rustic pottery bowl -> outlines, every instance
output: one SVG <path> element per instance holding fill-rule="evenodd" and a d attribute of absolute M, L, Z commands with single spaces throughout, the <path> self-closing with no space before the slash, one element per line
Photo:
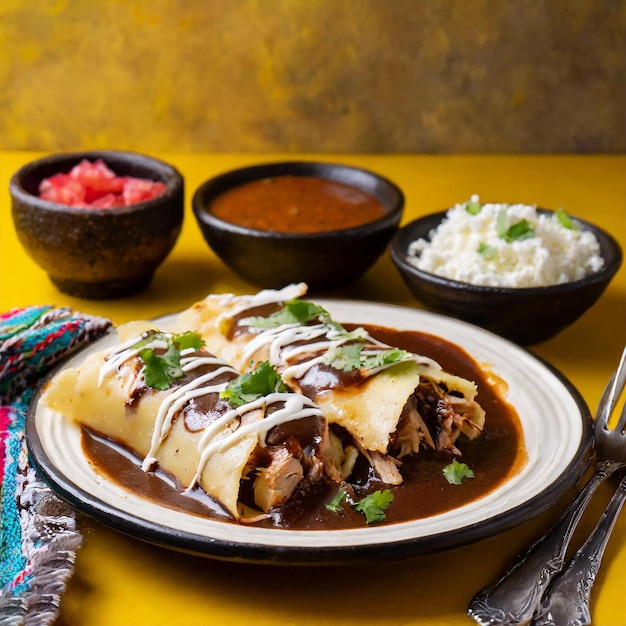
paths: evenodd
<path fill-rule="evenodd" d="M 385 251 L 401 219 L 404 205 L 404 194 L 394 183 L 373 172 L 349 166 L 316 162 L 284 162 L 257 165 L 228 172 L 206 181 L 196 191 L 193 198 L 193 211 L 205 239 L 216 255 L 238 275 L 252 284 L 267 288 L 274 288 L 301 281 L 306 282 L 311 291 L 330 288 L 350 282 L 365 273 Z M 383 216 L 365 224 L 343 229 L 306 233 L 269 231 L 241 226 L 217 217 L 211 213 L 211 204 L 218 196 L 243 184 L 282 176 L 300 176 L 320 178 L 344 184 L 373 196 L 383 205 Z"/>
<path fill-rule="evenodd" d="M 552 286 L 525 288 L 513 288 L 478 286 L 445 278 L 418 269 L 407 260 L 409 244 L 420 238 L 428 240 L 431 231 L 435 229 L 446 215 L 446 211 L 426 216 L 407 224 L 395 234 L 390 247 L 390 256 L 413 295 L 430 309 L 473 323 L 522 345 L 530 345 L 542 342 L 556 335 L 574 322 L 598 300 L 621 265 L 623 252 L 613 237 L 597 226 L 576 218 L 581 228 L 592 231 L 598 239 L 605 264 L 603 269 L 580 280 Z"/>
<path fill-rule="evenodd" d="M 149 284 L 156 269 L 170 253 L 182 229 L 184 205 L 184 180 L 175 168 L 155 158 L 134 153 L 117 151 L 91 151 L 75 153 L 63 153 L 45 157 L 25 165 L 14 174 L 10 182 L 13 221 L 19 240 L 31 258 L 46 272 L 53 283 L 63 292 L 82 298 L 104 299 L 125 297 L 141 290 Z M 39 184 L 45 179 L 59 173 L 66 173 L 84 159 L 94 161 L 101 159 L 118 175 L 161 181 L 165 186 L 164 192 L 156 198 L 128 206 L 108 208 L 78 208 L 42 199 L 38 195 Z"/>

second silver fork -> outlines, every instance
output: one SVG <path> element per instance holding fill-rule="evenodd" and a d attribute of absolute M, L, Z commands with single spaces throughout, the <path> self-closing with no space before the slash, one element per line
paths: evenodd
<path fill-rule="evenodd" d="M 468 613 L 480 626 L 491 626 L 495 625 L 512 626 L 530 624 L 551 581 L 564 565 L 566 552 L 573 533 L 583 513 L 599 485 L 618 469 L 626 466 L 626 432 L 621 431 L 626 428 L 626 406 L 616 430 L 608 430 L 609 419 L 626 384 L 626 351 L 625 347 L 617 370 L 605 390 L 599 404 L 594 426 L 597 460 L 593 476 L 567 508 L 553 527 L 541 538 L 518 556 L 514 564 L 492 585 L 478 592 L 468 606 Z"/>
<path fill-rule="evenodd" d="M 626 499 L 626 476 L 625 474 L 594 530 L 572 559 L 567 567 L 556 576 L 548 587 L 533 621 L 533 626 L 547 626 L 562 625 L 591 626 L 591 612 L 590 608 L 591 594 L 604 552 L 614 525 Z M 626 422 L 626 406 L 622 416 Z"/>

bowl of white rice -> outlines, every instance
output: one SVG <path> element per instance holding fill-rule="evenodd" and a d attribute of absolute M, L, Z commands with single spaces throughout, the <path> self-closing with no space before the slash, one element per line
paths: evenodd
<path fill-rule="evenodd" d="M 597 226 L 569 215 L 562 210 L 551 211 L 524 204 L 482 203 L 476 195 L 443 212 L 425 216 L 406 225 L 395 234 L 390 247 L 391 258 L 414 296 L 429 308 L 478 325 L 523 345 L 535 344 L 549 339 L 574 322 L 599 298 L 621 265 L 623 252 L 613 237 Z"/>

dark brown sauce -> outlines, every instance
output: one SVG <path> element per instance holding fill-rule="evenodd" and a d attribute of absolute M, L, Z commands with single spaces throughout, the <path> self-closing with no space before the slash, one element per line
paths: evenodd
<path fill-rule="evenodd" d="M 482 435 L 476 440 L 459 440 L 459 446 L 463 454 L 462 461 L 473 470 L 475 477 L 464 481 L 461 485 L 449 485 L 441 470 L 452 460 L 448 456 L 422 450 L 417 457 L 404 459 L 402 470 L 404 481 L 402 485 L 390 487 L 376 481 L 369 481 L 364 488 L 356 487 L 359 497 L 378 489 L 390 488 L 394 495 L 394 501 L 386 511 L 386 523 L 397 523 L 439 514 L 466 504 L 490 492 L 520 470 L 527 460 L 518 418 L 514 409 L 498 395 L 498 385 L 489 382 L 488 376 L 466 352 L 441 338 L 419 332 L 399 331 L 377 327 L 368 327 L 370 334 L 385 342 L 434 359 L 448 371 L 477 382 L 479 391 L 477 400 L 486 411 L 486 423 Z M 99 472 L 132 491 L 171 508 L 224 521 L 230 519 L 220 514 L 218 507 L 200 494 L 185 496 L 178 491 L 172 481 L 141 471 L 140 462 L 83 429 L 83 448 L 87 457 Z M 339 529 L 365 526 L 365 518 L 348 505 L 344 505 L 342 513 L 333 513 L 324 507 L 332 497 L 303 506 L 302 502 L 292 508 L 298 511 L 297 517 L 288 513 L 281 522 L 282 526 L 294 529 Z M 271 527 L 276 525 L 271 519 L 257 524 Z"/>
<path fill-rule="evenodd" d="M 345 229 L 375 221 L 384 215 L 384 207 L 375 197 L 349 185 L 321 178 L 302 176 L 279 176 L 250 182 L 221 193 L 211 204 L 209 209 L 212 214 L 225 221 L 256 230 L 291 233 L 311 233 Z"/>

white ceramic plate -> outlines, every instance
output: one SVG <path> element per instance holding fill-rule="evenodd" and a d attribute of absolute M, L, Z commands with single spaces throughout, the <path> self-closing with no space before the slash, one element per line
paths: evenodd
<path fill-rule="evenodd" d="M 361 324 L 373 324 L 405 330 L 417 330 L 441 336 L 463 348 L 478 362 L 486 364 L 508 384 L 507 400 L 517 409 L 522 426 L 529 460 L 522 471 L 482 498 L 451 511 L 410 522 L 345 530 L 315 531 L 258 528 L 216 521 L 163 507 L 126 489 L 95 472 L 82 453 L 80 429 L 66 418 L 45 408 L 34 398 L 27 421 L 26 433 L 31 459 L 55 492 L 77 508 L 104 523 L 125 533 L 160 545 L 218 558 L 273 563 L 343 563 L 382 559 L 395 559 L 458 546 L 510 528 L 544 511 L 562 498 L 578 480 L 588 464 L 592 450 L 591 419 L 585 401 L 564 377 L 526 350 L 475 326 L 430 312 L 395 306 L 352 301 L 316 300 L 339 321 Z M 115 339 L 105 337 L 88 346 L 87 352 L 103 349 Z M 65 362 L 61 368 L 77 365 L 87 354 L 83 351 Z M 170 316 L 158 321 L 165 331 L 174 318 Z"/>

